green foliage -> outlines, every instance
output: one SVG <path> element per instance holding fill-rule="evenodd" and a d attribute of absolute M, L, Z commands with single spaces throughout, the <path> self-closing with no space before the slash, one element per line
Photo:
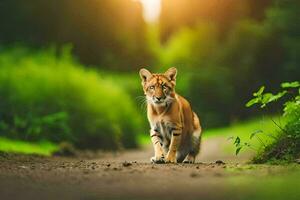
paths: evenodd
<path fill-rule="evenodd" d="M 282 91 L 281 91 L 276 94 L 268 93 L 263 93 L 266 87 L 262 86 L 257 92 L 253 93 L 254 98 L 247 102 L 246 107 L 250 107 L 256 104 L 260 104 L 262 109 L 263 108 L 267 106 L 266 105 L 272 102 L 277 101 L 283 97 L 288 94 L 297 94 L 290 100 L 285 102 L 284 105 L 284 115 L 287 116 L 293 115 L 293 113 L 292 112 L 298 109 L 298 107 L 300 103 L 299 99 L 300 99 L 300 85 L 298 81 L 294 81 L 296 82 L 286 82 L 281 84 Z M 294 113 L 297 118 L 297 113 Z"/>
<path fill-rule="evenodd" d="M 300 73 L 299 63 L 300 41 L 299 14 L 300 4 L 298 0 L 243 0 L 231 0 L 225 1 L 213 0 L 209 2 L 196 0 L 166 0 L 162 1 L 161 17 L 159 23 L 146 26 L 142 19 L 142 8 L 138 1 L 126 0 L 75 0 L 63 0 L 56 2 L 49 0 L 29 0 L 25 1 L 13 0 L 1 0 L 0 23 L 2 27 L 0 34 L 0 49 L 16 43 L 21 43 L 38 49 L 52 44 L 59 46 L 70 42 L 74 48 L 74 53 L 83 64 L 91 64 L 105 72 L 100 74 L 111 74 L 114 79 L 120 80 L 118 84 L 133 96 L 141 95 L 140 83 L 136 83 L 136 73 L 138 68 L 150 66 L 153 71 L 163 71 L 172 65 L 179 68 L 177 91 L 186 97 L 192 104 L 195 111 L 200 114 L 204 128 L 226 125 L 238 120 L 257 115 L 256 109 L 244 110 L 244 102 L 248 100 L 251 91 L 263 84 L 272 90 L 281 82 L 297 80 Z M 264 102 L 275 101 L 286 94 L 273 95 L 269 94 L 264 96 Z M 64 118 L 58 119 L 62 123 L 71 119 L 67 111 Z M 53 115 L 62 111 L 56 111 L 52 113 L 47 113 L 43 116 Z M 42 123 L 30 120 L 32 124 Z M 248 104 L 258 103 L 257 99 Z M 133 74 L 126 75 L 122 72 L 129 72 Z M 18 117 L 27 120 L 29 116 L 22 117 Z M 274 112 L 275 108 L 269 111 Z"/>
<path fill-rule="evenodd" d="M 152 56 L 148 49 L 145 33 L 145 25 L 142 14 L 142 8 L 137 1 L 127 0 L 75 0 L 62 0 L 58 1 L 48 0 L 29 0 L 25 1 L 13 0 L 1 0 L 0 13 L 0 23 L 2 27 L 0 34 L 0 43 L 9 45 L 19 43 L 40 48 L 54 44 L 60 47 L 70 42 L 74 47 L 74 53 L 82 63 L 89 65 L 97 65 L 96 67 L 108 69 L 127 70 L 137 69 L 139 66 L 151 64 Z"/>
<path fill-rule="evenodd" d="M 255 97 L 246 104 L 247 108 L 258 103 L 262 109 L 271 103 L 279 100 L 285 98 L 283 104 L 283 116 L 286 120 L 286 124 L 283 128 L 274 122 L 281 130 L 281 132 L 279 136 L 275 138 L 273 142 L 265 147 L 254 159 L 255 162 L 264 162 L 272 160 L 284 160 L 291 161 L 296 158 L 300 157 L 300 85 L 298 81 L 293 82 L 287 82 L 281 84 L 282 91 L 281 91 L 276 94 L 268 93 L 264 93 L 264 87 L 261 87 L 257 92 L 252 95 Z"/>
<path fill-rule="evenodd" d="M 182 28 L 179 32 L 172 36 L 164 47 L 161 55 L 160 61 L 163 66 L 168 67 L 165 65 L 176 66 L 183 68 L 186 68 L 191 70 L 197 66 L 205 65 L 206 59 L 210 57 L 217 47 L 217 41 L 218 33 L 215 26 L 209 23 L 199 23 L 193 28 Z"/>
<path fill-rule="evenodd" d="M 264 108 L 267 104 L 278 100 L 286 94 L 287 92 L 288 91 L 284 90 L 276 94 L 268 93 L 266 93 L 262 94 L 265 88 L 263 85 L 259 90 L 258 92 L 253 93 L 253 96 L 256 98 L 251 99 L 248 103 L 247 101 L 246 107 L 250 107 L 255 104 L 261 104 L 261 108 Z"/>
<path fill-rule="evenodd" d="M 169 66 L 176 66 L 179 72 L 178 76 L 177 91 L 189 99 L 194 109 L 201 117 L 205 127 L 208 127 L 224 125 L 229 123 L 230 107 L 226 106 L 233 100 L 233 89 L 230 83 L 230 69 L 224 67 L 216 64 L 215 61 L 218 57 L 219 52 L 218 49 L 218 32 L 214 24 L 201 22 L 192 28 L 183 28 L 171 37 L 170 39 L 162 49 L 162 53 L 160 56 L 161 65 L 165 67 L 159 71 L 165 70 Z"/>
<path fill-rule="evenodd" d="M 274 139 L 274 138 L 277 139 L 274 135 L 271 135 L 261 130 L 257 130 L 252 133 L 251 133 L 249 138 L 251 142 L 244 142 L 244 140 L 242 141 L 239 136 L 232 136 L 227 139 L 230 140 L 234 140 L 233 144 L 235 147 L 235 154 L 238 155 L 241 151 L 241 150 L 245 148 L 245 147 L 255 151 L 255 152 L 259 152 L 261 148 L 265 148 L 267 145 L 262 138 Z M 256 143 L 252 140 L 254 137 L 259 144 L 260 145 L 255 146 L 254 143 Z M 260 134 L 264 134 L 263 135 L 261 138 Z"/>
<path fill-rule="evenodd" d="M 274 121 L 279 124 L 284 123 L 278 116 L 274 116 L 262 117 L 257 117 L 251 120 L 241 121 L 234 123 L 229 126 L 221 128 L 215 128 L 206 130 L 205 134 L 202 136 L 205 138 L 215 137 L 228 138 L 229 143 L 225 142 L 222 146 L 223 152 L 231 156 L 233 151 L 237 155 L 243 154 L 246 155 L 252 154 L 254 152 L 258 152 L 273 141 L 277 137 L 278 127 L 274 125 Z M 251 132 L 250 137 L 248 136 Z"/>
<path fill-rule="evenodd" d="M 188 0 L 170 6 L 165 2 L 163 6 L 161 26 L 164 43 L 159 54 L 161 66 L 165 67 L 174 66 L 179 68 L 178 80 L 185 75 L 187 81 L 183 95 L 187 96 L 196 112 L 200 114 L 204 127 L 227 125 L 233 121 L 246 118 L 257 113 L 255 109 L 248 110 L 244 109 L 244 104 L 249 98 L 249 94 L 255 88 L 263 84 L 273 90 L 275 86 L 286 80 L 287 81 L 297 80 L 300 73 L 299 62 L 299 36 L 300 30 L 298 25 L 299 17 L 298 11 L 300 7 L 299 2 L 295 0 L 285 1 L 278 0 L 262 1 L 230 1 L 226 2 L 212 1 L 211 5 L 218 5 L 207 8 L 202 1 Z M 270 94 L 263 95 L 265 103 L 276 101 L 287 95 L 283 92 L 276 95 Z M 220 9 L 218 16 L 222 18 L 222 22 L 214 15 L 215 9 Z M 230 16 L 224 16 L 228 11 L 229 7 L 234 10 Z M 278 107 L 274 106 L 268 110 L 273 113 Z M 248 104 L 258 103 L 257 98 Z M 207 12 L 210 8 L 214 8 L 214 12 Z M 183 9 L 187 9 L 186 13 L 178 11 Z M 178 20 L 172 20 L 175 14 Z"/>
<path fill-rule="evenodd" d="M 5 132 L 10 133 L 11 136 L 18 138 L 18 132 L 23 132 L 23 139 L 28 139 L 36 141 L 42 139 L 51 139 L 55 141 L 55 137 L 58 136 L 53 137 L 53 132 L 58 132 L 67 137 L 71 137 L 69 128 L 67 125 L 68 115 L 64 112 L 60 112 L 43 116 L 36 117 L 30 112 L 22 116 L 14 115 L 12 119 L 8 121 L 3 120 L 0 122 L 0 126 L 1 132 Z"/>
<path fill-rule="evenodd" d="M 150 70 L 161 72 L 173 65 L 179 69 L 176 90 L 190 101 L 194 109 L 201 117 L 202 125 L 206 128 L 228 125 L 236 121 L 257 115 L 257 110 L 244 110 L 244 102 L 248 100 L 251 91 L 263 84 L 271 90 L 278 84 L 284 81 L 298 80 L 300 72 L 300 51 L 299 0 L 263 0 L 259 1 L 247 0 L 243 1 L 235 0 L 225 1 L 213 0 L 209 3 L 197 0 L 172 0 L 172 4 L 166 0 L 162 1 L 162 14 L 158 25 L 147 26 L 142 20 L 142 8 L 137 1 L 127 0 L 87 0 L 63 0 L 56 2 L 49 0 L 35 1 L 1 0 L 0 23 L 2 27 L 0 34 L 0 50 L 18 42 L 38 49 L 52 44 L 59 46 L 69 42 L 74 48 L 74 53 L 82 63 L 98 65 L 93 67 L 102 70 L 98 73 L 84 70 L 85 67 L 73 62 L 70 54 L 62 54 L 57 59 L 55 50 L 50 50 L 46 53 L 38 53 L 25 49 L 1 52 L 1 70 L 0 79 L 1 87 L 0 106 L 11 112 L 0 113 L 7 118 L 0 122 L 0 127 L 3 132 L 10 130 L 10 137 L 20 137 L 21 130 L 23 139 L 29 138 L 33 140 L 43 137 L 56 141 L 66 140 L 77 141 L 79 136 L 74 136 L 74 125 L 78 135 L 84 135 L 79 131 L 87 130 L 89 138 L 98 137 L 98 128 L 103 132 L 101 137 L 110 138 L 107 143 L 104 139 L 102 146 L 118 140 L 113 146 L 118 146 L 121 141 L 131 141 L 124 138 L 135 132 L 133 127 L 145 126 L 146 117 L 138 123 L 140 117 L 133 114 L 131 125 L 126 129 L 127 125 L 116 113 L 124 108 L 135 109 L 133 104 L 144 105 L 134 99 L 119 102 L 113 101 L 107 96 L 114 96 L 114 90 L 126 94 L 126 99 L 142 95 L 137 68 L 150 66 Z M 262 102 L 261 106 L 265 107 L 268 103 L 278 101 L 288 97 L 291 85 L 283 85 L 281 92 L 274 94 L 270 93 L 256 94 L 255 98 L 246 105 L 250 106 Z M 293 102 L 286 102 L 284 113 L 294 113 L 298 105 Z M 112 115 L 107 112 L 108 105 L 103 101 L 111 101 L 115 107 Z M 107 121 L 117 122 L 111 128 L 105 129 Z M 100 113 L 106 120 L 95 120 Z M 98 105 L 92 106 L 93 102 L 101 102 L 102 107 Z M 100 95 L 94 91 L 106 91 Z M 272 112 L 278 108 L 267 108 Z M 115 133 L 104 136 L 104 132 Z M 45 105 L 49 106 L 48 111 L 44 110 Z M 39 106 L 44 100 L 47 104 Z M 284 114 L 291 117 L 296 114 Z M 87 127 L 87 123 L 93 124 Z M 125 111 L 132 113 L 136 111 Z M 131 102 L 129 106 L 126 102 Z"/>
<path fill-rule="evenodd" d="M 119 83 L 110 78 L 105 78 L 94 71 L 84 69 L 83 66 L 73 61 L 68 48 L 65 48 L 62 52 L 58 53 L 53 49 L 35 52 L 22 48 L 14 48 L 0 53 L 0 131 L 1 135 L 8 138 L 26 140 L 30 141 L 49 140 L 55 142 L 69 141 L 79 148 L 93 148 L 114 149 L 122 147 L 134 147 L 137 145 L 136 140 L 136 135 L 140 132 L 141 124 L 141 118 L 137 111 L 132 98 L 124 90 Z"/>
<path fill-rule="evenodd" d="M 58 150 L 58 146 L 55 144 L 48 141 L 30 142 L 28 142 L 20 140 L 10 139 L 2 137 L 0 137 L 0 152 L 9 152 L 27 154 L 37 154 L 42 155 L 49 156 L 54 152 Z"/>

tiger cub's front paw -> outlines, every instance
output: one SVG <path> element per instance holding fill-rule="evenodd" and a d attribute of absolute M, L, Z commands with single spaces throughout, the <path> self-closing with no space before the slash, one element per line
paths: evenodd
<path fill-rule="evenodd" d="M 152 158 L 150 159 L 152 163 L 158 164 L 162 164 L 165 163 L 164 156 L 158 157 L 152 156 L 154 157 L 150 157 Z"/>
<path fill-rule="evenodd" d="M 166 163 L 177 163 L 176 154 L 173 155 L 169 154 L 168 154 L 165 160 Z"/>

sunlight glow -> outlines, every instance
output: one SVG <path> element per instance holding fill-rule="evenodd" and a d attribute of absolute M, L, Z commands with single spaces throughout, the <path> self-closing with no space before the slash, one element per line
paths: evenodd
<path fill-rule="evenodd" d="M 143 9 L 143 15 L 146 22 L 153 23 L 157 21 L 159 17 L 161 10 L 161 0 L 136 0 L 142 3 Z"/>

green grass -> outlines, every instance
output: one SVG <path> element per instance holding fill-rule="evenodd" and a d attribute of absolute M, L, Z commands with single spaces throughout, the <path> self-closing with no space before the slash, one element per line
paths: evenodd
<path fill-rule="evenodd" d="M 2 137 L 0 137 L 0 151 L 7 152 L 19 153 L 26 154 L 35 154 L 49 156 L 56 150 L 58 149 L 58 146 L 50 142 L 46 141 L 44 141 L 36 143 L 26 142 L 18 140 L 13 140 Z"/>
<path fill-rule="evenodd" d="M 243 147 L 241 154 L 250 152 L 250 151 L 258 153 L 263 147 L 269 144 L 274 141 L 274 137 L 276 137 L 280 131 L 280 129 L 277 125 L 283 127 L 285 123 L 281 117 L 277 116 L 264 116 L 253 119 L 249 120 L 235 123 L 227 127 L 212 129 L 210 129 L 204 132 L 203 135 L 204 140 L 207 139 L 219 137 L 224 137 L 229 140 L 223 144 L 223 148 L 226 153 L 230 153 L 234 154 L 236 149 L 233 144 L 234 140 L 237 136 L 241 139 L 241 143 L 249 143 L 251 146 L 251 148 Z M 258 132 L 255 137 L 251 139 L 250 137 L 253 132 Z"/>
<path fill-rule="evenodd" d="M 294 200 L 300 199 L 300 194 L 299 190 L 300 184 L 299 180 L 300 176 L 300 169 L 299 165 L 286 165 L 281 167 L 280 166 L 281 170 L 277 170 L 272 167 L 268 165 L 265 165 L 265 170 L 259 169 L 253 168 L 245 170 L 240 171 L 241 174 L 238 176 L 234 176 L 230 177 L 226 187 L 227 191 L 228 199 L 232 199 L 255 200 L 264 200 L 268 199 L 277 200 L 285 199 Z M 235 188 L 234 190 L 231 188 Z M 262 166 L 259 167 L 263 168 Z"/>
<path fill-rule="evenodd" d="M 277 124 L 281 124 L 281 126 L 283 126 L 283 122 L 280 117 L 275 116 L 263 116 L 265 117 L 260 117 L 253 119 L 245 121 L 235 123 L 227 127 L 226 127 L 204 130 L 203 136 L 204 138 L 216 136 L 238 136 L 242 139 L 246 139 L 249 138 L 250 134 L 254 132 L 259 130 L 263 132 L 265 134 L 261 134 L 261 138 L 267 139 L 268 137 L 266 134 L 273 134 L 280 129 L 274 124 L 273 119 Z"/>

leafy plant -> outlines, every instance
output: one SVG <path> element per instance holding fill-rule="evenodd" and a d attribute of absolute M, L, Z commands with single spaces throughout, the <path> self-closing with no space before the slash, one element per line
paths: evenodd
<path fill-rule="evenodd" d="M 270 93 L 263 93 L 265 89 L 265 86 L 262 86 L 257 92 L 253 93 L 254 98 L 247 102 L 246 107 L 250 107 L 256 104 L 260 104 L 261 109 L 262 108 L 266 107 L 267 104 L 277 101 L 283 97 L 287 94 L 291 94 L 293 93 L 292 89 L 296 89 L 299 88 L 298 95 L 291 100 L 286 102 L 284 105 L 285 106 L 284 111 L 286 111 L 286 107 L 296 106 L 300 104 L 300 95 L 299 97 L 300 91 L 300 83 L 297 81 L 293 82 L 290 82 L 292 83 L 286 82 L 281 84 L 281 88 L 284 89 L 276 94 Z"/>
<path fill-rule="evenodd" d="M 265 162 L 271 160 L 281 160 L 292 161 L 300 156 L 300 84 L 297 80 L 293 82 L 286 82 L 281 84 L 281 91 L 275 94 L 271 93 L 264 93 L 266 87 L 262 86 L 257 92 L 253 93 L 254 98 L 247 102 L 246 106 L 250 107 L 257 104 L 260 105 L 260 108 L 265 108 L 269 104 L 283 99 L 283 112 L 282 116 L 285 118 L 286 122 L 285 126 L 280 126 L 274 121 L 274 123 L 281 131 L 277 138 L 272 135 L 268 135 L 273 139 L 273 143 L 267 145 L 263 144 L 263 149 L 257 155 L 254 159 L 255 162 Z M 257 140 L 261 140 L 257 135 L 257 133 L 251 134 L 250 138 L 257 136 Z M 240 146 L 237 146 L 238 149 Z"/>
<path fill-rule="evenodd" d="M 234 141 L 233 143 L 236 148 L 235 154 L 238 155 L 244 146 L 245 147 L 250 147 L 250 144 L 246 142 L 242 143 L 240 138 L 239 136 L 233 137 L 234 136 L 230 137 L 229 136 L 228 140 L 232 140 Z"/>
<path fill-rule="evenodd" d="M 238 155 L 244 147 L 248 148 L 256 152 L 258 152 L 259 148 L 254 146 L 254 145 L 249 142 L 242 142 L 241 138 L 239 136 L 233 137 L 235 136 L 232 136 L 227 139 L 229 140 L 233 140 L 233 145 L 236 147 L 235 154 Z M 266 143 L 260 138 L 259 134 L 264 133 L 262 130 L 258 130 L 252 133 L 251 134 L 249 139 L 252 140 L 254 138 L 256 138 L 259 143 L 264 147 L 266 146 Z"/>
<path fill-rule="evenodd" d="M 141 117 L 138 112 L 135 103 L 126 91 L 112 78 L 99 76 L 101 74 L 93 70 L 87 70 L 81 65 L 74 61 L 68 49 L 64 49 L 61 53 L 57 53 L 55 49 L 31 52 L 28 48 L 14 48 L 0 53 L 0 136 L 12 139 L 23 140 L 35 142 L 42 140 L 46 140 L 57 143 L 66 141 L 71 143 L 78 148 L 84 148 L 95 149 L 99 148 L 106 149 L 115 149 L 121 147 L 136 147 L 137 143 L 136 136 L 140 133 L 141 125 Z"/>

